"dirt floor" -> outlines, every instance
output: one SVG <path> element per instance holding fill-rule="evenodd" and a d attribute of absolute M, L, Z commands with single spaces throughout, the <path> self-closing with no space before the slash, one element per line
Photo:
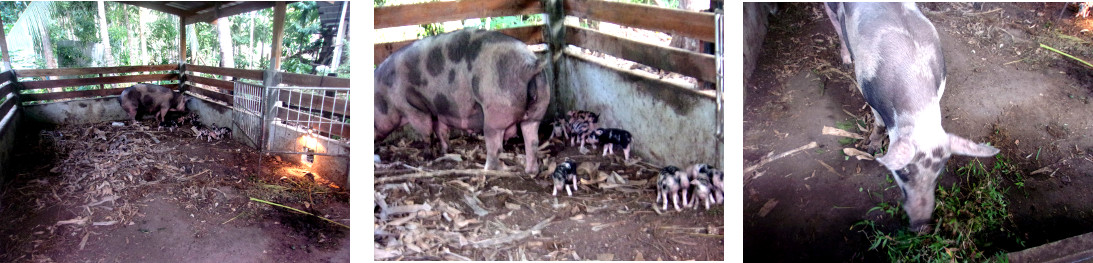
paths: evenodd
<path fill-rule="evenodd" d="M 547 170 L 534 177 L 512 172 L 481 172 L 485 160 L 484 145 L 480 137 L 454 136 L 449 154 L 436 159 L 423 157 L 424 141 L 392 135 L 384 143 L 377 143 L 376 151 L 381 161 L 376 170 L 376 259 L 395 260 L 706 260 L 720 261 L 724 258 L 723 208 L 716 204 L 710 209 L 685 209 L 681 212 L 654 210 L 655 192 L 654 181 L 660 167 L 638 162 L 623 162 L 620 150 L 615 156 L 602 157 L 594 151 L 583 155 L 578 148 L 556 141 L 543 148 L 547 168 L 568 157 L 577 162 L 582 181 L 581 189 L 568 196 L 561 190 L 556 197 L 551 195 L 552 183 Z M 523 171 L 523 147 L 520 140 L 514 139 L 505 143 L 502 160 L 513 171 Z M 432 176 L 407 179 L 417 169 L 423 169 Z"/>
<path fill-rule="evenodd" d="M 117 127 L 110 124 L 52 126 L 30 123 L 20 128 L 13 163 L 19 164 L 12 178 L 7 178 L 0 190 L 0 230 L 0 262 L 349 262 L 349 229 L 338 224 L 349 225 L 348 192 L 325 184 L 323 178 L 309 179 L 304 168 L 294 163 L 281 162 L 279 157 L 266 157 L 261 163 L 263 171 L 259 176 L 258 154 L 252 149 L 229 139 L 208 141 L 196 139 L 187 125 L 173 131 L 131 126 Z M 250 200 L 256 198 L 296 208 L 331 219 L 339 224 Z"/>
<path fill-rule="evenodd" d="M 941 105 L 945 130 L 979 142 L 989 142 L 1002 150 L 1002 154 L 1023 168 L 1025 188 L 1012 188 L 1008 195 L 1017 235 L 1025 241 L 1024 245 L 1000 239 L 993 246 L 996 251 L 1015 251 L 1093 231 L 1093 191 L 1093 160 L 1092 117 L 1093 69 L 1039 47 L 1040 42 L 1088 61 L 1093 58 L 1093 18 L 1075 18 L 1072 10 L 1063 11 L 1063 3 L 931 3 L 918 5 L 937 28 L 947 63 L 948 83 Z M 869 218 L 891 232 L 908 225 L 902 210 L 894 217 L 869 209 L 881 202 L 897 203 L 901 194 L 895 183 L 885 179 L 891 175 L 879 163 L 848 158 L 840 151 L 845 147 L 836 136 L 821 135 L 822 127 L 852 126 L 855 121 L 868 129 L 872 116 L 859 92 L 852 85 L 853 69 L 840 63 L 838 39 L 820 3 L 793 4 L 783 3 L 772 20 L 751 85 L 746 88 L 744 135 L 744 167 L 752 166 L 769 153 L 778 154 L 815 142 L 820 146 L 777 160 L 744 175 L 744 251 L 748 261 L 885 261 L 877 251 L 870 251 L 864 234 L 850 225 Z M 972 158 L 955 156 L 949 161 L 946 174 L 969 162 Z M 962 178 L 941 175 L 939 186 L 965 183 Z M 994 158 L 978 158 L 989 166 Z M 867 134 L 853 127 L 849 131 Z"/>

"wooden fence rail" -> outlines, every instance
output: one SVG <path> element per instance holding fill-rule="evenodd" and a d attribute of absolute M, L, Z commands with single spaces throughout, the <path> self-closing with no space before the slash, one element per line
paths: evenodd
<path fill-rule="evenodd" d="M 374 28 L 383 28 L 412 25 L 477 18 L 522 15 L 544 13 L 539 0 L 463 0 L 451 2 L 433 2 L 429 3 L 383 7 L 375 8 Z"/>
<path fill-rule="evenodd" d="M 684 36 L 715 43 L 715 14 L 644 5 L 596 0 L 563 0 L 564 10 L 566 15 L 656 31 L 671 33 L 675 36 Z M 572 26 L 566 26 L 565 43 L 593 50 L 656 68 L 692 77 L 709 82 L 716 82 L 716 56 L 692 52 L 677 48 L 657 46 L 601 33 L 596 31 Z M 376 8 L 376 28 L 411 25 L 492 16 L 538 13 L 544 12 L 539 0 L 463 0 L 455 2 L 439 2 Z M 544 43 L 541 25 L 504 29 L 499 31 L 522 40 L 529 44 Z M 413 39 L 374 45 L 374 63 L 379 64 L 396 51 L 417 40 Z"/>
<path fill-rule="evenodd" d="M 262 81 L 263 79 L 263 72 L 260 70 L 254 70 L 230 68 L 195 65 L 186 65 L 186 70 L 189 71 L 234 77 Z"/>
<path fill-rule="evenodd" d="M 3 82 L 11 81 L 15 80 L 14 77 L 13 71 L 9 71 L 11 70 L 0 73 L 0 83 L 5 83 Z"/>
<path fill-rule="evenodd" d="M 670 47 L 663 47 L 639 42 L 623 38 L 600 33 L 596 31 L 577 27 L 566 26 L 566 42 L 579 47 L 597 51 L 613 56 L 618 57 L 656 68 L 698 78 L 705 81 L 716 82 L 717 74 L 715 64 L 717 59 L 713 55 L 691 52 L 687 50 Z"/>
<path fill-rule="evenodd" d="M 178 80 L 178 74 L 154 74 L 138 75 L 118 76 L 68 79 L 32 81 L 26 81 L 20 82 L 23 86 L 23 90 L 49 88 L 68 87 L 79 86 L 136 82 L 157 81 Z"/>
<path fill-rule="evenodd" d="M 667 32 L 672 34 L 694 38 L 709 42 L 716 42 L 716 23 L 714 14 L 708 13 L 658 7 L 645 5 L 597 0 L 564 0 L 564 8 L 566 15 L 607 22 L 656 31 Z"/>
<path fill-rule="evenodd" d="M 179 65 L 166 64 L 162 65 L 136 66 L 102 67 L 76 68 L 41 69 L 18 69 L 14 72 L 20 77 L 64 76 L 80 75 L 95 74 L 106 74 L 127 73 L 138 72 L 161 71 L 177 70 Z"/>
<path fill-rule="evenodd" d="M 497 30 L 498 31 L 521 40 L 530 45 L 540 44 L 544 43 L 541 25 L 536 25 L 532 26 L 528 26 L 509 28 Z M 416 41 L 416 39 L 402 41 L 376 44 L 374 47 L 374 63 L 378 65 L 393 53 L 398 50 Z"/>

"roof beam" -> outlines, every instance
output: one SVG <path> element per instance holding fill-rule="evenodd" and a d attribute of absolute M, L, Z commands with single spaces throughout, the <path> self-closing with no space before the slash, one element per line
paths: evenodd
<path fill-rule="evenodd" d="M 186 25 L 200 22 L 204 22 L 208 23 L 222 17 L 226 17 L 238 14 L 274 7 L 274 2 L 243 2 L 239 4 L 227 7 L 208 9 L 209 11 L 188 16 L 183 17 L 183 24 Z"/>
<path fill-rule="evenodd" d="M 185 15 L 187 11 L 173 7 L 167 6 L 165 2 L 136 1 L 119 1 L 119 3 L 127 4 L 159 11 L 181 17 Z"/>

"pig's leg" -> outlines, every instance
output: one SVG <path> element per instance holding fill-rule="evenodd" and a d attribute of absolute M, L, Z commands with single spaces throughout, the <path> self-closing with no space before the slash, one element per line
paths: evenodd
<path fill-rule="evenodd" d="M 435 158 L 437 156 L 435 153 L 435 147 L 432 141 L 432 136 L 434 132 L 433 121 L 432 117 L 427 115 L 411 114 L 408 118 L 411 126 L 419 133 L 426 144 L 425 154 L 427 159 Z"/>
<path fill-rule="evenodd" d="M 842 8 L 841 3 L 823 3 L 827 15 L 830 21 L 834 27 L 840 40 L 840 53 L 843 64 L 850 64 L 852 60 L 851 56 L 846 45 L 847 45 L 846 39 L 843 32 L 843 25 L 839 22 L 835 11 Z M 834 10 L 831 8 L 835 8 L 837 10 Z"/>
<path fill-rule="evenodd" d="M 529 174 L 535 174 L 539 172 L 538 159 L 537 161 L 536 155 L 538 148 L 539 142 L 537 133 L 539 125 L 539 121 L 526 121 L 520 124 L 524 139 L 525 147 L 525 172 Z M 576 189 L 576 184 L 573 185 Z"/>
<path fill-rule="evenodd" d="M 131 122 L 131 124 L 136 124 L 137 122 L 135 119 L 136 113 L 137 115 L 137 110 L 135 106 L 133 106 L 126 105 L 124 108 L 130 118 Z"/>
<path fill-rule="evenodd" d="M 606 144 L 604 150 L 603 148 L 603 152 L 602 156 L 606 156 L 608 152 L 612 147 L 612 144 Z"/>
<path fill-rule="evenodd" d="M 676 192 L 678 193 L 672 193 L 672 205 L 676 206 L 675 207 L 675 212 L 679 212 L 680 210 L 680 193 Z"/>
<path fill-rule="evenodd" d="M 629 161 L 628 160 L 630 149 L 630 145 L 628 145 L 622 150 L 624 150 L 624 154 L 625 160 Z"/>
<path fill-rule="evenodd" d="M 870 133 L 868 140 L 865 146 L 866 151 L 872 154 L 876 154 L 880 151 L 883 146 L 883 140 L 885 135 L 880 132 L 885 126 L 883 120 L 877 111 L 872 109 L 874 118 L 873 126 Z"/>
<path fill-rule="evenodd" d="M 487 158 L 485 166 L 485 170 L 499 170 L 503 167 L 499 160 L 499 152 L 502 145 L 502 139 L 504 131 L 503 128 L 496 128 L 486 127 L 484 130 L 484 137 L 486 146 Z"/>
<path fill-rule="evenodd" d="M 448 126 L 439 121 L 435 122 L 436 128 L 436 134 L 441 144 L 441 148 L 440 155 L 447 154 L 449 146 L 448 141 L 450 129 Z"/>

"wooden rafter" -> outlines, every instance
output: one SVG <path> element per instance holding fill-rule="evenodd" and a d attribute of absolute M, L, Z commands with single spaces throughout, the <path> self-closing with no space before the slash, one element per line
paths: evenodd
<path fill-rule="evenodd" d="M 188 12 L 185 10 L 169 6 L 164 2 L 138 1 L 119 1 L 119 3 L 127 4 L 135 6 L 142 7 L 163 12 L 181 17 L 185 15 Z"/>

